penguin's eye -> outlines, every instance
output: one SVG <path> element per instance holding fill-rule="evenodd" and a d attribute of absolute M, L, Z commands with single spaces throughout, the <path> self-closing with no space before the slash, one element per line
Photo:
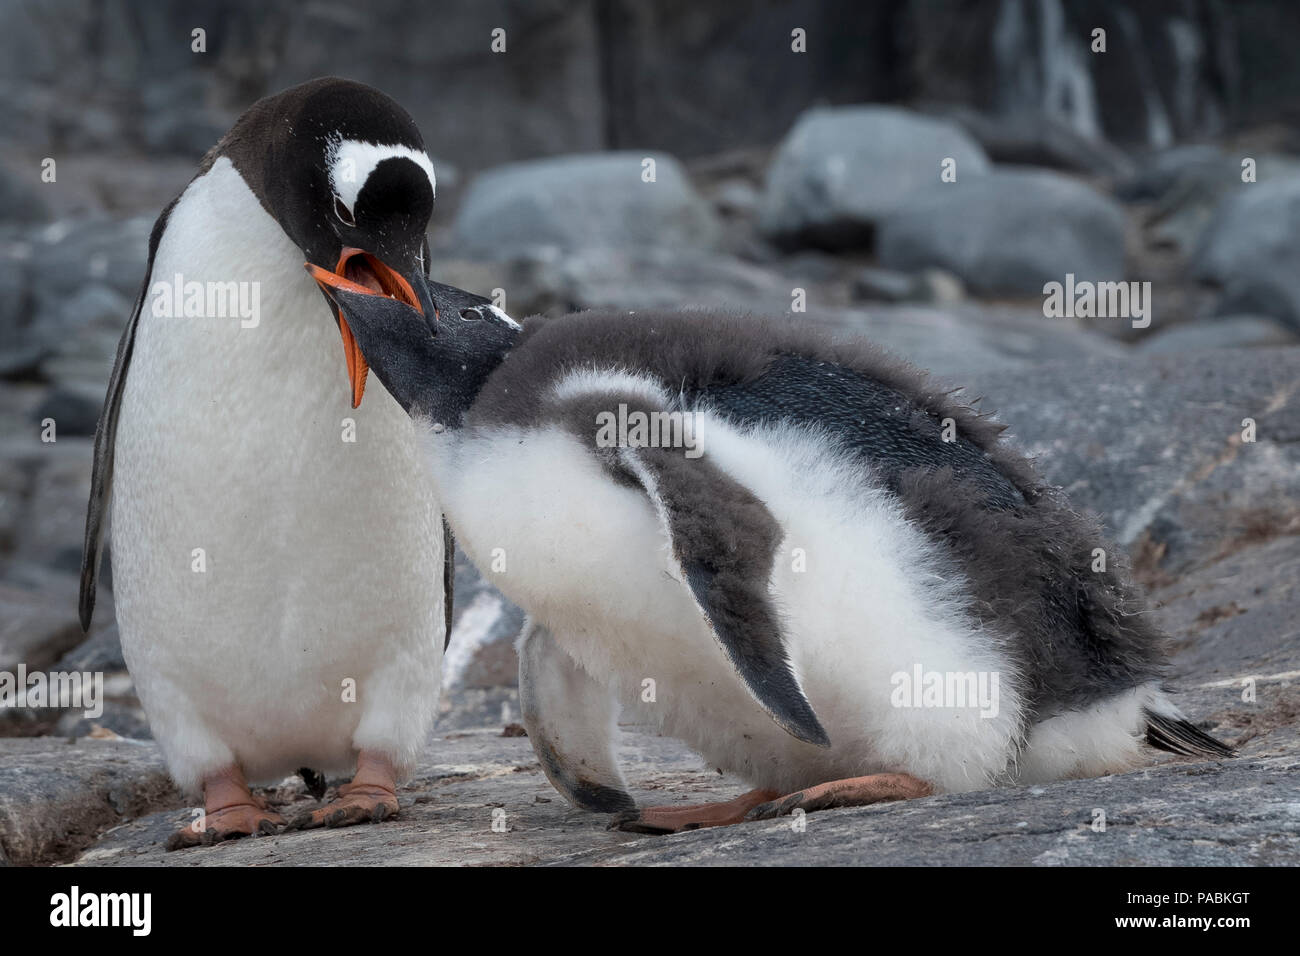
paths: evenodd
<path fill-rule="evenodd" d="M 350 227 L 356 227 L 356 222 L 354 217 L 351 212 L 344 204 L 338 196 L 334 196 L 334 212 L 337 218 L 346 225 Z"/>

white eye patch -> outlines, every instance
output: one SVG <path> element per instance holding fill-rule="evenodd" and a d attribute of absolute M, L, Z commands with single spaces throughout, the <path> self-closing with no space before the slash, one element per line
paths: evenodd
<path fill-rule="evenodd" d="M 369 176 L 380 162 L 392 158 L 405 158 L 413 162 L 426 172 L 432 190 L 436 193 L 436 181 L 433 166 L 426 153 L 401 145 L 383 145 L 355 140 L 338 139 L 331 143 L 326 158 L 331 186 L 335 194 L 350 211 L 354 211 L 356 201 Z"/>

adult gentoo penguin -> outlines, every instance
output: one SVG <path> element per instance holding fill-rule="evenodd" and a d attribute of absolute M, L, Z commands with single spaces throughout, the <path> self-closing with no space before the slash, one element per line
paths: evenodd
<path fill-rule="evenodd" d="M 300 768 L 356 775 L 333 802 L 294 821 L 301 827 L 378 820 L 397 812 L 396 783 L 411 770 L 436 713 L 440 666 L 450 608 L 443 524 L 409 418 L 380 386 L 359 409 L 368 375 L 346 322 L 303 269 L 305 262 L 374 298 L 395 294 L 426 315 L 487 301 L 427 280 L 425 230 L 435 196 L 434 171 L 411 116 L 380 91 L 349 81 L 325 77 L 256 102 L 206 156 L 196 176 L 159 217 L 151 236 L 145 281 L 121 341 L 97 435 L 82 573 L 81 621 L 90 624 L 105 520 L 111 500 L 116 607 L 124 654 L 170 771 L 187 793 L 204 795 L 204 827 L 186 827 L 172 842 L 183 845 L 272 830 L 284 821 L 249 792 L 249 785 L 276 781 Z"/>
<path fill-rule="evenodd" d="M 922 374 L 863 343 L 833 343 L 791 324 L 709 313 L 584 313 L 523 323 L 445 316 L 435 322 L 390 299 L 352 326 L 362 353 L 392 394 L 424 428 L 434 486 L 466 551 L 531 618 L 521 641 L 521 700 L 530 737 L 551 781 L 580 808 L 622 812 L 615 823 L 635 831 L 666 832 L 804 810 L 1113 772 L 1140 760 L 1140 739 L 1176 753 L 1223 756 L 1231 750 L 1183 719 L 1161 685 L 1166 648 L 1112 551 L 1104 570 L 1094 570 L 1101 535 L 999 438 L 999 427 L 928 383 Z M 757 789 L 727 804 L 635 810 L 612 754 L 618 708 L 687 742 L 713 766 L 745 777 Z"/>

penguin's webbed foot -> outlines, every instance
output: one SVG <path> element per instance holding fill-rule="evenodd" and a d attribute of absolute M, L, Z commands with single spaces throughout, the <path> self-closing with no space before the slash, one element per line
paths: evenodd
<path fill-rule="evenodd" d="M 189 824 L 171 835 L 166 844 L 166 851 L 172 851 L 201 845 L 206 846 L 251 835 L 265 836 L 277 833 L 286 821 L 259 801 L 255 803 L 232 805 L 204 814 L 202 829 L 197 831 Z"/>
<path fill-rule="evenodd" d="M 287 830 L 300 830 L 324 827 L 342 827 L 368 822 L 379 822 L 397 815 L 399 807 L 394 790 L 371 785 L 351 783 L 340 787 L 337 798 L 319 809 L 298 814 L 289 822 Z"/>
<path fill-rule="evenodd" d="M 756 806 L 778 796 L 778 791 L 754 790 L 727 802 L 674 806 L 650 807 L 620 812 L 614 815 L 606 829 L 657 835 L 662 835 L 709 827 L 729 825 L 743 821 L 747 812 Z"/>
<path fill-rule="evenodd" d="M 357 771 L 352 782 L 339 787 L 336 798 L 317 810 L 300 813 L 289 822 L 287 829 L 294 830 L 347 826 L 369 822 L 377 823 L 397 815 L 399 808 L 396 792 L 396 771 L 391 761 L 385 756 L 364 750 L 359 753 Z"/>
<path fill-rule="evenodd" d="M 908 799 L 931 795 L 934 791 L 931 785 L 909 774 L 883 773 L 879 774 L 827 782 L 755 806 L 744 816 L 746 820 L 768 819 L 792 813 L 797 809 L 807 812 L 838 807 L 860 806 L 889 801 Z"/>

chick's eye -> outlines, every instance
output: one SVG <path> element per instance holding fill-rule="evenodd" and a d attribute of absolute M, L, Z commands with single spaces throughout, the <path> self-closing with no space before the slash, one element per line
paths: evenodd
<path fill-rule="evenodd" d="M 334 196 L 334 212 L 337 218 L 346 225 L 351 227 L 355 227 L 356 223 L 354 216 L 351 212 L 344 204 L 338 196 Z"/>

